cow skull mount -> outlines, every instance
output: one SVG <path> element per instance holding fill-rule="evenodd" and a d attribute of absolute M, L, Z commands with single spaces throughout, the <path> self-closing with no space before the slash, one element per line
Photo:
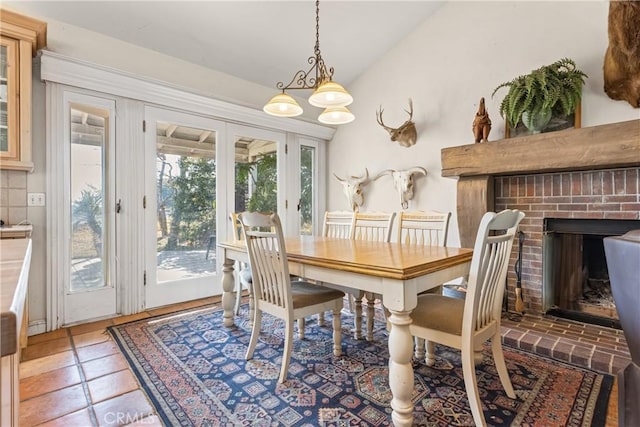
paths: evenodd
<path fill-rule="evenodd" d="M 417 138 L 417 132 L 415 124 L 412 120 L 413 108 L 412 99 L 409 99 L 409 110 L 404 110 L 409 114 L 409 118 L 398 128 L 394 128 L 386 126 L 383 121 L 383 109 L 381 105 L 380 108 L 376 113 L 377 123 L 390 133 L 391 141 L 397 142 L 404 147 L 409 147 L 415 145 Z"/>
<path fill-rule="evenodd" d="M 362 189 L 365 185 L 369 183 L 369 176 L 368 169 L 365 168 L 365 174 L 361 176 L 351 176 L 345 179 L 341 178 L 334 173 L 333 174 L 343 187 L 343 191 L 353 211 L 358 211 L 364 202 L 364 197 Z"/>
<path fill-rule="evenodd" d="M 426 176 L 428 171 L 422 167 L 417 166 L 406 170 L 397 171 L 392 169 L 388 169 L 378 173 L 374 179 L 375 180 L 383 176 L 390 175 L 393 177 L 394 182 L 394 186 L 399 195 L 402 208 L 407 210 L 410 199 L 411 201 L 414 196 L 414 180 L 413 176 L 416 174 Z"/>

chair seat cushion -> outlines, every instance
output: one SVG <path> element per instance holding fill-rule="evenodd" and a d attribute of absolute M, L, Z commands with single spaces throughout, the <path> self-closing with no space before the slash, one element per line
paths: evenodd
<path fill-rule="evenodd" d="M 412 321 L 417 326 L 437 330 L 456 335 L 462 335 L 462 322 L 465 302 L 463 299 L 453 298 L 435 294 L 423 294 L 418 297 L 417 306 L 411 314 Z"/>
<path fill-rule="evenodd" d="M 309 306 L 326 302 L 336 299 L 340 299 L 344 297 L 344 293 L 340 291 L 301 281 L 294 281 L 292 284 L 292 296 L 294 309 Z"/>

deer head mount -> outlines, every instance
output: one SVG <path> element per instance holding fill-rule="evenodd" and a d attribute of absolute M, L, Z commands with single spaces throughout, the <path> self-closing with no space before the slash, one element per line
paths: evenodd
<path fill-rule="evenodd" d="M 399 195 L 402 208 L 407 210 L 409 201 L 413 199 L 414 193 L 414 182 L 413 175 L 417 174 L 425 176 L 427 175 L 427 169 L 417 166 L 406 170 L 397 171 L 391 169 L 385 170 L 377 174 L 374 180 L 376 180 L 382 176 L 391 175 L 394 181 L 394 185 Z"/>
<path fill-rule="evenodd" d="M 341 178 L 334 173 L 334 175 L 338 181 L 342 184 L 344 193 L 348 200 L 353 211 L 358 211 L 364 202 L 364 196 L 361 188 L 369 182 L 369 176 L 368 169 L 365 168 L 365 174 L 361 176 L 351 176 L 345 179 Z"/>
<path fill-rule="evenodd" d="M 396 128 L 389 127 L 384 124 L 382 117 L 384 111 L 381 105 L 377 113 L 376 111 L 377 121 L 383 128 L 389 132 L 392 141 L 397 142 L 404 147 L 409 147 L 415 145 L 417 138 L 417 132 L 415 124 L 412 120 L 413 109 L 412 100 L 409 98 L 409 110 L 404 110 L 409 114 L 409 118 L 400 127 Z"/>

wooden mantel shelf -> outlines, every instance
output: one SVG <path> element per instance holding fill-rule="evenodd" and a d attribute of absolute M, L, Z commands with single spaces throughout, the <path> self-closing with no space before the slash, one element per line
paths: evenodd
<path fill-rule="evenodd" d="M 640 165 L 640 120 L 629 121 L 584 128 L 566 130 L 455 147 L 443 148 L 442 153 L 442 177 L 527 174 L 548 172 L 587 170 L 633 166 Z"/>
<path fill-rule="evenodd" d="M 573 129 L 442 149 L 442 177 L 459 177 L 457 185 L 457 212 L 461 246 L 472 247 L 475 240 L 475 235 L 482 216 L 485 212 L 494 210 L 494 200 L 493 183 L 494 176 L 603 169 L 636 166 L 640 166 L 640 120 L 629 121 L 584 128 Z"/>

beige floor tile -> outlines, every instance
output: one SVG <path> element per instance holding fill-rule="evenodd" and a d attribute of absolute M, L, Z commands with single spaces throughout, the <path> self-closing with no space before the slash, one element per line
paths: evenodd
<path fill-rule="evenodd" d="M 109 326 L 113 325 L 112 319 L 108 319 L 84 324 L 73 326 L 69 328 L 72 335 L 78 335 L 93 331 L 104 330 Z"/>
<path fill-rule="evenodd" d="M 52 420 L 79 410 L 88 406 L 84 390 L 82 385 L 78 384 L 64 389 L 38 396 L 20 403 L 20 426 L 34 426 Z"/>
<path fill-rule="evenodd" d="M 161 421 L 159 417 L 156 415 L 151 415 L 153 416 L 146 417 L 136 421 L 130 424 L 127 424 L 127 427 L 162 427 L 164 426 Z"/>
<path fill-rule="evenodd" d="M 83 347 L 104 342 L 111 339 L 109 333 L 105 330 L 98 330 L 76 335 L 72 337 L 73 342 L 76 348 Z"/>
<path fill-rule="evenodd" d="M 43 424 L 40 424 L 36 427 L 91 427 L 97 424 L 91 419 L 92 409 L 86 408 L 79 411 L 68 414 L 59 418 L 54 419 Z"/>
<path fill-rule="evenodd" d="M 77 348 L 76 351 L 80 362 L 84 362 L 113 354 L 120 353 L 116 343 L 110 339 L 111 340 L 100 343 L 84 347 Z"/>
<path fill-rule="evenodd" d="M 87 383 L 92 401 L 94 404 L 135 390 L 139 388 L 137 381 L 129 369 L 103 376 L 92 380 Z"/>
<path fill-rule="evenodd" d="M 20 380 L 20 399 L 25 400 L 73 385 L 81 383 L 80 373 L 77 365 L 70 366 L 46 372 L 42 374 L 29 377 Z"/>
<path fill-rule="evenodd" d="M 114 355 L 107 356 L 82 363 L 82 368 L 84 372 L 86 380 L 90 380 L 109 374 L 123 370 L 128 368 L 128 364 L 125 359 L 121 354 L 112 354 Z"/>
<path fill-rule="evenodd" d="M 20 363 L 20 379 L 22 379 L 64 367 L 74 365 L 76 361 L 74 353 L 71 349 L 63 352 L 48 356 L 26 361 Z"/>
<path fill-rule="evenodd" d="M 31 336 L 28 337 L 28 346 L 39 343 L 46 341 L 57 339 L 65 337 L 68 335 L 68 328 L 62 328 L 54 331 L 40 334 Z"/>
<path fill-rule="evenodd" d="M 140 389 L 132 392 L 104 401 L 94 405 L 94 409 L 97 421 L 99 426 L 113 426 L 118 425 L 118 420 L 121 421 L 120 425 L 128 423 L 138 422 L 153 414 L 153 409 L 146 397 Z"/>
<path fill-rule="evenodd" d="M 69 337 L 66 336 L 61 338 L 45 341 L 33 345 L 29 345 L 21 352 L 21 361 L 27 361 L 59 353 L 71 349 L 71 342 Z"/>

